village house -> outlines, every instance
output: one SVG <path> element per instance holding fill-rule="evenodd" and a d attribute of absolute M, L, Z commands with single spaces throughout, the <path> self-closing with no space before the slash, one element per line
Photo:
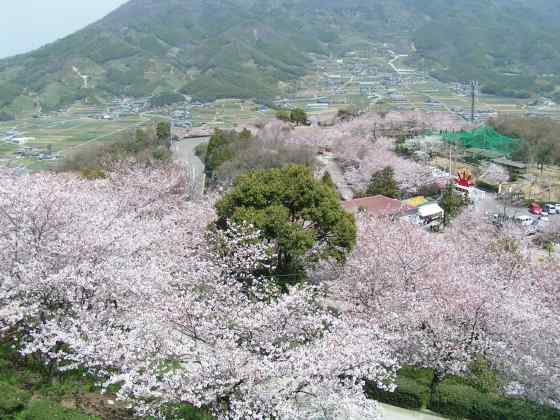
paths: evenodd
<path fill-rule="evenodd" d="M 412 214 L 417 211 L 414 207 L 395 199 L 379 195 L 367 197 L 350 200 L 343 203 L 343 207 L 348 211 L 352 213 L 356 213 L 362 211 L 374 217 L 381 217 L 396 218 Z"/>

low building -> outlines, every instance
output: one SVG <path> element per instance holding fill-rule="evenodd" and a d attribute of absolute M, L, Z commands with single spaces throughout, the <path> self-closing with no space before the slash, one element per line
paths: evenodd
<path fill-rule="evenodd" d="M 374 217 L 385 217 L 394 218 L 403 216 L 414 213 L 417 210 L 413 207 L 396 199 L 391 198 L 380 195 L 367 197 L 350 200 L 343 203 L 343 207 L 348 211 L 352 213 L 356 213 L 362 211 Z"/>
<path fill-rule="evenodd" d="M 432 227 L 437 227 L 443 223 L 445 214 L 444 210 L 440 207 L 438 203 L 433 202 L 433 203 L 426 204 L 418 208 L 417 214 L 422 224 L 431 226 Z"/>

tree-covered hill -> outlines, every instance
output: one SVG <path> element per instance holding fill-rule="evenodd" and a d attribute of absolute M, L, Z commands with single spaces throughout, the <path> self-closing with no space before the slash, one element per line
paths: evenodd
<path fill-rule="evenodd" d="M 350 39 L 372 39 L 417 48 L 416 60 L 439 77 L 450 80 L 479 79 L 487 91 L 520 96 L 538 93 L 554 93 L 560 68 L 560 7 L 547 0 L 275 0 L 131 0 L 103 19 L 65 38 L 27 54 L 0 60 L 0 108 L 13 112 L 32 103 L 30 97 L 38 96 L 43 109 L 52 109 L 80 98 L 119 95 L 141 96 L 164 92 L 179 91 L 204 99 L 235 97 L 269 98 L 277 94 L 279 83 L 301 77 L 306 71 L 309 51 L 320 54 L 342 50 Z M 80 75 L 89 77 L 87 90 Z"/>

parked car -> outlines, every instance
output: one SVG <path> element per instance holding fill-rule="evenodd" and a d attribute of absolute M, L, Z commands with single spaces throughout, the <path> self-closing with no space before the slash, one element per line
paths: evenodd
<path fill-rule="evenodd" d="M 517 215 L 514 220 L 518 223 L 522 224 L 524 226 L 530 226 L 534 223 L 534 219 L 529 216 L 523 215 Z"/>
<path fill-rule="evenodd" d="M 555 204 L 546 204 L 544 207 L 544 209 L 547 213 L 551 215 L 556 214 L 559 212 L 557 209 Z"/>
<path fill-rule="evenodd" d="M 531 213 L 535 215 L 541 215 L 544 211 L 540 206 L 538 203 L 532 203 L 529 207 L 530 214 Z"/>

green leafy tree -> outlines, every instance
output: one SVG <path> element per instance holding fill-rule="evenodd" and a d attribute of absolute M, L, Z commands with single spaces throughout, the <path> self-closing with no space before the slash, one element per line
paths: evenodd
<path fill-rule="evenodd" d="M 325 173 L 322 178 L 321 181 L 327 186 L 331 188 L 335 191 L 337 191 L 336 185 L 335 184 L 329 172 L 327 171 L 325 171 Z"/>
<path fill-rule="evenodd" d="M 217 228 L 225 229 L 228 220 L 240 223 L 249 223 L 261 231 L 264 237 L 274 243 L 278 256 L 276 265 L 271 274 L 278 276 L 281 285 L 301 280 L 306 269 L 321 260 L 330 259 L 343 263 L 356 242 L 356 226 L 353 216 L 344 211 L 334 190 L 315 178 L 309 168 L 297 165 L 291 165 L 281 168 L 251 172 L 238 178 L 232 191 L 216 204 L 218 217 Z"/>
<path fill-rule="evenodd" d="M 225 162 L 233 158 L 234 154 L 231 148 L 231 145 L 233 133 L 229 133 L 222 130 L 216 129 L 210 139 L 206 148 L 205 163 L 206 172 L 208 177 L 212 178 L 216 170 Z"/>
<path fill-rule="evenodd" d="M 381 195 L 392 198 L 398 198 L 401 194 L 394 176 L 394 169 L 391 167 L 386 167 L 381 170 L 374 173 L 371 178 L 366 191 L 366 196 Z"/>
<path fill-rule="evenodd" d="M 296 123 L 296 125 L 303 125 L 307 124 L 307 120 L 308 120 L 306 112 L 302 109 L 300 108 L 296 108 L 292 110 L 290 114 L 290 118 L 291 122 Z"/>
<path fill-rule="evenodd" d="M 462 194 L 458 193 L 452 185 L 448 185 L 443 192 L 442 197 L 439 204 L 445 212 L 444 219 L 444 224 L 447 225 L 456 217 L 462 212 L 463 208 L 467 205 L 467 201 Z"/>
<path fill-rule="evenodd" d="M 163 144 L 170 145 L 171 133 L 171 127 L 169 123 L 170 122 L 160 122 L 157 124 L 156 133 L 159 144 Z"/>
<path fill-rule="evenodd" d="M 280 110 L 275 113 L 277 119 L 286 122 L 290 122 L 291 120 L 291 114 L 289 111 L 285 110 Z"/>

